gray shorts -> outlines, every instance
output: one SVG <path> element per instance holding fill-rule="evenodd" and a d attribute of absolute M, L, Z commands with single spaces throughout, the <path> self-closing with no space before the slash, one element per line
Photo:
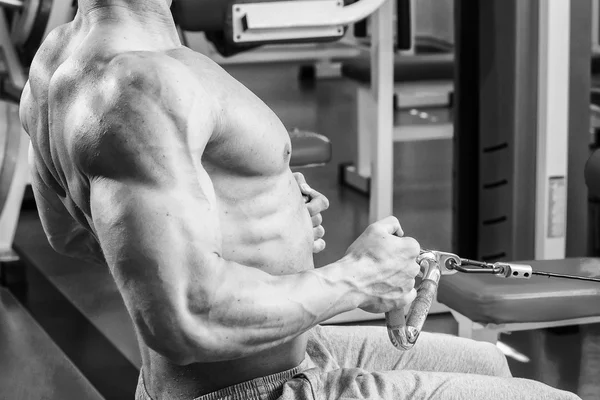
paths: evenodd
<path fill-rule="evenodd" d="M 417 400 L 441 399 L 445 400 L 464 399 L 526 400 L 580 399 L 573 394 L 552 388 L 539 382 L 511 377 L 505 356 L 492 344 L 470 340 L 448 335 L 422 333 L 416 346 L 408 352 L 399 351 L 391 346 L 385 327 L 360 327 L 318 326 L 310 330 L 306 356 L 305 360 L 296 368 L 236 385 L 199 397 L 194 400 L 295 400 L 372 399 Z M 141 374 L 136 396 L 136 400 L 152 400 L 145 390 Z"/>

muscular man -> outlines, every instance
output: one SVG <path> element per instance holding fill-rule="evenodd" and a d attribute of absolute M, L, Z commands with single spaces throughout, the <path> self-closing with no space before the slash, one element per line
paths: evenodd
<path fill-rule="evenodd" d="M 253 94 L 207 58 L 181 46 L 169 8 L 171 0 L 81 0 L 75 21 L 53 31 L 37 53 L 21 103 L 21 120 L 32 141 L 30 152 L 34 191 L 44 229 L 54 250 L 107 265 L 116 281 L 139 337 L 143 363 L 137 395 L 138 399 L 231 399 L 362 398 L 419 399 L 425 398 L 568 399 L 576 397 L 535 382 L 511 378 L 505 358 L 491 345 L 448 336 L 423 334 L 419 344 L 409 353 L 393 349 L 383 328 L 323 328 L 317 324 L 343 312 L 358 308 L 377 313 L 400 308 L 413 300 L 419 246 L 415 240 L 404 237 L 398 220 L 391 217 L 370 226 L 350 247 L 343 259 L 315 270 L 311 253 L 323 249 L 320 214 L 327 206 L 324 198 L 307 187 L 302 191 L 288 165 L 292 149 L 286 129 L 272 111 Z M 313 198 L 306 205 L 302 193 Z"/>

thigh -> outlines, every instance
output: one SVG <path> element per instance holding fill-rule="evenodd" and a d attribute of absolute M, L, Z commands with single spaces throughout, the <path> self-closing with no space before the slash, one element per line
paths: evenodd
<path fill-rule="evenodd" d="M 353 399 L 404 400 L 446 400 L 479 399 L 512 400 L 575 400 L 580 399 L 571 393 L 560 391 L 536 381 L 522 379 L 453 373 L 404 371 L 371 372 L 356 368 L 331 371 L 319 376 L 307 376 L 313 387 L 312 393 L 315 399 L 326 400 Z"/>
<path fill-rule="evenodd" d="M 494 344 L 475 341 L 450 335 L 422 332 L 416 344 L 411 350 L 401 351 L 394 348 L 390 341 L 385 327 L 363 326 L 321 326 L 315 333 L 316 337 L 321 341 L 342 368 L 359 368 L 372 371 L 409 370 L 441 372 L 472 373 L 487 375 L 507 377 L 511 376 L 506 357 Z"/>

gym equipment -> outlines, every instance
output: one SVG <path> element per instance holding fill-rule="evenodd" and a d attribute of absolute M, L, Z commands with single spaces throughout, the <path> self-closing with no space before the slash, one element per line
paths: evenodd
<path fill-rule="evenodd" d="M 174 3 L 172 10 L 175 21 L 183 31 L 204 32 L 207 38 L 223 56 L 231 56 L 266 44 L 331 42 L 340 40 L 345 34 L 346 26 L 362 20 L 377 10 L 387 0 L 361 0 L 345 6 L 343 0 L 289 1 L 264 1 L 249 0 L 221 1 L 215 0 L 199 2 L 188 0 L 182 0 Z M 197 6 L 198 12 L 193 12 Z"/>
<path fill-rule="evenodd" d="M 400 115 L 393 127 L 392 142 L 403 142 L 452 138 L 454 130 L 450 111 L 453 88 L 454 68 L 454 55 L 443 54 L 411 55 L 395 54 L 393 64 L 394 91 L 392 101 Z M 371 88 L 371 64 L 368 57 L 358 57 L 343 62 L 342 75 L 357 82 L 357 105 L 356 109 L 358 132 L 357 157 L 355 163 L 340 165 L 340 182 L 370 196 L 372 205 L 385 201 L 383 191 L 372 191 L 370 185 L 373 164 L 383 156 L 378 151 L 387 151 L 387 148 L 372 148 L 373 137 L 378 134 L 375 128 L 384 121 L 377 121 L 377 108 Z M 384 164 L 380 169 L 380 178 L 387 181 L 392 180 L 389 175 L 393 175 L 393 165 Z M 370 219 L 374 220 L 382 212 L 372 208 Z"/>
<path fill-rule="evenodd" d="M 19 259 L 12 249 L 12 245 L 24 193 L 28 180 L 28 171 L 27 152 L 29 141 L 20 124 L 17 104 L 27 80 L 26 69 L 46 34 L 55 27 L 67 21 L 72 17 L 73 3 L 69 0 L 28 0 L 24 1 L 0 1 L 0 47 L 7 73 L 0 76 L 0 87 L 1 111 L 5 113 L 7 124 L 0 149 L 0 263 L 14 261 Z"/>
<path fill-rule="evenodd" d="M 290 162 L 290 167 L 312 167 L 326 164 L 331 160 L 332 150 L 331 143 L 327 137 L 313 132 L 300 131 L 299 129 L 294 129 L 289 132 L 292 144 L 292 156 Z"/>
<path fill-rule="evenodd" d="M 417 296 L 411 305 L 406 317 L 404 315 L 404 310 L 397 310 L 386 313 L 385 316 L 388 334 L 392 344 L 397 348 L 403 350 L 408 350 L 412 348 L 416 342 L 419 336 L 430 310 L 432 304 L 435 300 L 441 275 L 455 274 L 456 270 L 452 268 L 448 268 L 450 261 L 460 264 L 460 258 L 453 254 L 426 250 L 422 250 L 417 262 L 421 268 L 422 281 L 417 291 Z"/>
<path fill-rule="evenodd" d="M 495 341 L 499 332 L 557 326 L 600 322 L 600 285 L 592 286 L 565 282 L 561 279 L 600 283 L 600 259 L 587 259 L 545 260 L 514 263 L 477 261 L 459 257 L 455 254 L 423 249 L 417 261 L 421 267 L 422 280 L 417 297 L 411 306 L 405 319 L 403 309 L 386 313 L 386 323 L 391 342 L 396 348 L 409 350 L 417 340 L 437 291 L 441 275 L 449 275 L 440 286 L 439 301 L 449 306 L 459 324 L 459 336 L 474 337 L 474 330 L 485 331 L 488 337 Z M 584 177 L 591 196 L 600 196 L 600 149 L 596 149 L 590 157 L 584 169 Z M 521 283 L 489 279 L 490 275 L 527 282 Z M 530 282 L 534 275 L 559 279 Z"/>
<path fill-rule="evenodd" d="M 0 263 L 14 261 L 18 259 L 12 248 L 13 241 L 22 201 L 27 181 L 27 151 L 29 142 L 28 138 L 20 126 L 17 106 L 3 100 L 2 107 L 6 117 L 6 125 L 0 149 L 1 164 L 0 168 Z M 15 87 L 19 94 L 25 85 L 27 79 L 18 57 L 17 53 L 12 43 L 6 23 L 5 11 L 0 7 L 0 46 L 8 72 L 4 77 L 4 86 Z"/>
<path fill-rule="evenodd" d="M 455 136 L 455 173 L 453 223 L 453 251 L 468 257 L 487 261 L 541 259 L 564 259 L 567 255 L 567 229 L 580 240 L 571 239 L 571 247 L 577 249 L 573 256 L 585 255 L 586 215 L 579 211 L 586 208 L 585 188 L 580 176 L 585 160 L 580 154 L 587 151 L 589 117 L 579 119 L 580 113 L 589 113 L 588 89 L 579 91 L 570 89 L 578 71 L 589 70 L 589 47 L 584 54 L 579 49 L 586 45 L 571 46 L 571 8 L 585 7 L 584 3 L 523 1 L 511 2 L 495 0 L 478 3 L 467 0 L 460 0 L 457 9 L 457 72 L 455 102 L 455 130 L 461 134 Z M 576 28 L 589 38 L 588 25 Z M 503 46 L 485 45 L 502 41 Z M 577 120 L 582 121 L 578 126 L 570 127 Z M 583 96 L 582 104 L 577 96 Z M 577 117 L 569 117 L 575 112 Z"/>
<path fill-rule="evenodd" d="M 22 63 L 26 65 L 30 64 L 36 52 L 46 35 L 55 27 L 65 22 L 72 18 L 74 9 L 72 1 L 66 0 L 1 0 L 0 5 L 5 11 L 7 15 L 10 28 L 11 40 L 16 49 Z"/>
<path fill-rule="evenodd" d="M 472 336 L 474 322 L 501 325 L 508 331 L 524 329 L 514 324 L 525 324 L 526 328 L 554 326 L 600 322 L 600 310 L 596 305 L 600 299 L 600 286 L 586 286 L 564 283 L 563 279 L 600 283 L 600 262 L 595 259 L 587 259 L 509 263 L 504 262 L 488 263 L 461 258 L 454 254 L 423 249 L 418 259 L 423 277 L 416 297 L 405 318 L 403 309 L 386 313 L 386 323 L 391 342 L 397 349 L 408 350 L 413 347 L 417 340 L 436 294 L 442 275 L 456 275 L 443 278 L 451 281 L 444 289 L 440 286 L 439 300 L 450 307 L 458 322 L 460 336 Z M 532 282 L 527 285 L 487 278 L 491 276 L 527 282 L 535 275 L 562 279 Z M 563 273 L 572 270 L 579 271 L 577 275 Z"/>

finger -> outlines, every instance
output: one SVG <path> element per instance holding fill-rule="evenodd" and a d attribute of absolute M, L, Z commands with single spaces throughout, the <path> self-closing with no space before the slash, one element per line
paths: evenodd
<path fill-rule="evenodd" d="M 392 216 L 383 219 L 375 223 L 375 225 L 382 228 L 387 232 L 392 235 L 394 235 L 402 237 L 404 234 L 399 221 L 396 217 Z"/>
<path fill-rule="evenodd" d="M 311 199 L 307 205 L 310 215 L 313 216 L 326 210 L 329 208 L 329 200 L 322 194 L 318 192 L 313 190 L 310 195 Z"/>
<path fill-rule="evenodd" d="M 415 262 L 410 263 L 406 266 L 405 273 L 409 276 L 414 278 L 418 276 L 420 274 L 421 268 L 419 264 L 415 261 Z"/>
<path fill-rule="evenodd" d="M 314 228 L 313 227 L 314 239 L 315 240 L 317 240 L 322 238 L 325 234 L 325 230 L 323 226 L 320 225 Z"/>
<path fill-rule="evenodd" d="M 316 227 L 322 224 L 323 220 L 322 214 L 319 213 L 311 217 L 313 227 Z"/>
<path fill-rule="evenodd" d="M 313 253 L 318 253 L 322 251 L 326 248 L 326 243 L 323 239 L 319 239 L 313 242 Z"/>
<path fill-rule="evenodd" d="M 402 252 L 407 259 L 415 258 L 415 259 L 419 256 L 421 249 L 420 245 L 418 241 L 411 237 L 402 237 Z"/>
<path fill-rule="evenodd" d="M 298 185 L 299 186 L 300 186 L 307 183 L 303 174 L 299 172 L 294 172 L 296 173 L 293 173 L 294 178 L 295 178 Z"/>
<path fill-rule="evenodd" d="M 410 304 L 416 299 L 417 295 L 417 291 L 414 287 L 405 297 L 406 305 L 408 305 Z"/>

